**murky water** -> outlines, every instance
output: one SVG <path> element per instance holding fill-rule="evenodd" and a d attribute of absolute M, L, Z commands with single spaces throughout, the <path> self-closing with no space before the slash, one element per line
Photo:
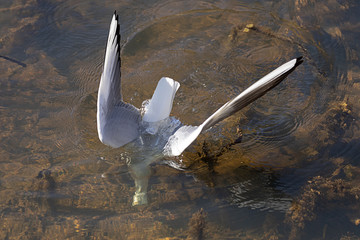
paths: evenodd
<path fill-rule="evenodd" d="M 359 21 L 360 3 L 351 0 L 235 1 L 48 1 L 44 0 L 12 1 L 2 0 L 0 5 L 0 187 L 1 239 L 202 239 L 201 231 L 205 239 L 360 239 L 360 147 L 359 130 L 360 102 Z M 180 82 L 181 86 L 175 99 L 172 114 L 186 124 L 199 124 L 217 108 L 271 70 L 292 58 L 304 55 L 304 63 L 280 85 L 250 106 L 206 132 L 179 158 L 167 159 L 152 166 L 149 190 L 149 206 L 131 207 L 134 184 L 127 169 L 122 149 L 110 149 L 99 142 L 96 130 L 96 100 L 109 24 L 114 9 L 120 14 L 121 27 L 123 92 L 125 100 L 140 108 L 143 100 L 150 98 L 161 76 L 171 77 Z M 247 24 L 254 24 L 254 28 L 244 31 Z M 168 165 L 181 165 L 182 171 Z"/>

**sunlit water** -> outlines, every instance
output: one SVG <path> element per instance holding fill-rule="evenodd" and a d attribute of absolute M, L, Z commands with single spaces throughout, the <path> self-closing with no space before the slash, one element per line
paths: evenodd
<path fill-rule="evenodd" d="M 202 208 L 207 213 L 204 231 L 206 239 L 356 239 L 360 237 L 359 116 L 360 105 L 359 22 L 360 4 L 355 1 L 321 1 L 303 0 L 283 1 L 84 1 L 30 1 L 4 1 L 0 2 L 0 181 L 1 239 L 63 239 L 67 238 L 108 239 L 177 239 L 196 238 L 196 222 L 202 219 L 191 216 Z M 159 79 L 166 75 L 181 83 L 171 114 L 186 124 L 199 124 L 218 108 L 256 80 L 283 63 L 298 56 L 304 56 L 304 63 L 276 88 L 234 116 L 220 123 L 204 134 L 179 158 L 165 159 L 152 165 L 147 206 L 133 207 L 131 203 L 135 187 L 125 162 L 129 154 L 123 149 L 111 149 L 100 143 L 96 130 L 96 100 L 109 24 L 114 10 L 120 14 L 122 41 L 122 71 L 123 93 L 125 100 L 138 107 L 151 96 Z M 254 24 L 253 28 L 245 30 L 246 24 Z"/>

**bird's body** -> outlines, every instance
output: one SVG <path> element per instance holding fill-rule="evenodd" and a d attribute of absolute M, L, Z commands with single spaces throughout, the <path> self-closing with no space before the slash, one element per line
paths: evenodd
<path fill-rule="evenodd" d="M 105 57 L 104 68 L 99 87 L 97 107 L 97 124 L 99 139 L 105 144 L 115 148 L 123 147 L 129 154 L 127 161 L 136 186 L 136 190 L 133 201 L 133 205 L 147 204 L 146 196 L 149 174 L 149 165 L 165 157 L 179 156 L 197 137 L 200 133 L 210 128 L 220 121 L 230 116 L 260 97 L 277 85 L 302 62 L 301 58 L 294 59 L 284 64 L 256 82 L 232 100 L 226 103 L 199 126 L 190 126 L 182 125 L 180 121 L 173 117 L 169 117 L 176 91 L 181 87 L 179 83 L 168 77 L 161 78 L 150 101 L 145 106 L 141 114 L 139 109 L 123 101 L 121 90 L 120 27 L 118 21 L 118 17 L 115 12 L 111 22 Z"/>

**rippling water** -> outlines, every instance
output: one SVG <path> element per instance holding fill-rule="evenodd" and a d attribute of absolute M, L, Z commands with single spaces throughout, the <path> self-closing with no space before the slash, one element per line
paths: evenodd
<path fill-rule="evenodd" d="M 200 239 L 202 230 L 206 239 L 358 239 L 360 235 L 360 169 L 359 112 L 360 108 L 359 19 L 360 4 L 352 0 L 233 1 L 84 1 L 29 0 L 25 1 L 1 1 L 0 6 L 0 197 L 1 224 L 0 239 L 7 239 Z M 159 79 L 165 75 L 180 82 L 181 86 L 175 99 L 172 114 L 186 124 L 199 124 L 224 103 L 271 70 L 294 57 L 304 56 L 304 63 L 276 88 L 234 116 L 220 123 L 204 134 L 179 158 L 167 159 L 152 166 L 149 190 L 149 206 L 131 207 L 132 196 L 135 188 L 125 162 L 126 154 L 120 149 L 110 149 L 99 142 L 96 130 L 96 98 L 109 25 L 114 9 L 120 14 L 122 41 L 122 79 L 124 99 L 140 108 L 143 100 L 150 98 Z M 247 24 L 254 24 L 253 28 L 244 31 Z M 205 229 L 200 223 L 205 220 Z M 171 168 L 180 165 L 182 169 Z"/>

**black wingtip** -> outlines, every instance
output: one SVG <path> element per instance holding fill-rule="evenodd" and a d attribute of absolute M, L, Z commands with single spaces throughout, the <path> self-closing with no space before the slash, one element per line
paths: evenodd
<path fill-rule="evenodd" d="M 299 56 L 301 57 L 296 58 L 296 61 L 295 68 L 298 66 L 303 63 L 303 56 Z"/>
<path fill-rule="evenodd" d="M 116 34 L 118 46 L 120 46 L 120 38 L 121 40 L 120 30 L 119 15 L 118 15 L 116 10 L 114 10 L 114 15 L 115 19 L 117 22 L 116 30 Z"/>
<path fill-rule="evenodd" d="M 119 21 L 119 15 L 118 15 L 116 10 L 114 10 L 114 14 L 116 21 L 120 22 Z"/>
<path fill-rule="evenodd" d="M 116 11 L 116 9 L 114 12 L 115 18 L 117 22 L 116 33 L 117 38 L 116 38 L 117 40 L 118 49 L 117 47 L 118 54 L 118 60 L 120 67 L 121 65 L 121 49 L 120 40 L 121 42 L 120 26 L 119 16 Z M 121 76 L 121 69 L 120 71 L 120 78 Z"/>

